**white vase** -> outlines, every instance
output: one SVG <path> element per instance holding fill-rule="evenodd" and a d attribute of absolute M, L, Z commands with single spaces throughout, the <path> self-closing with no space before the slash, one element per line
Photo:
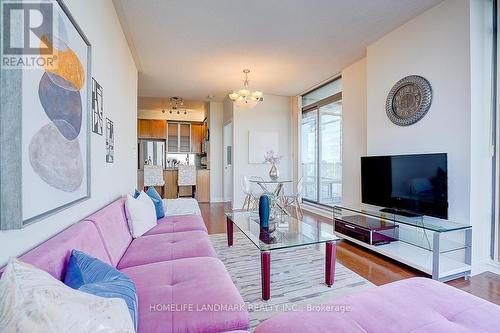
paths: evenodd
<path fill-rule="evenodd" d="M 277 180 L 279 177 L 279 171 L 276 165 L 276 164 L 273 163 L 271 168 L 269 172 L 269 177 L 273 180 Z"/>

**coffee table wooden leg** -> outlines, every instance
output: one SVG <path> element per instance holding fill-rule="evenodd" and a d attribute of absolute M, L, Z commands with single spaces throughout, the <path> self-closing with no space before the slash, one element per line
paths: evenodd
<path fill-rule="evenodd" d="M 262 299 L 265 300 L 269 300 L 270 298 L 270 251 L 264 251 L 262 252 L 261 253 L 261 269 L 262 291 Z"/>
<path fill-rule="evenodd" d="M 227 239 L 228 245 L 229 247 L 233 246 L 233 222 L 228 218 L 226 218 L 227 226 Z"/>
<path fill-rule="evenodd" d="M 336 245 L 335 241 L 328 241 L 330 242 L 326 242 L 326 246 L 325 269 L 325 282 L 329 288 L 332 286 L 334 282 L 335 271 L 336 251 Z"/>

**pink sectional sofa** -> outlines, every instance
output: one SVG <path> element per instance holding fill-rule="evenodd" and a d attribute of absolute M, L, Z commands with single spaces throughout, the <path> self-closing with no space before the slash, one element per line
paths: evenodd
<path fill-rule="evenodd" d="M 255 333 L 388 333 L 500 333 L 500 306 L 494 304 L 442 283 L 426 278 L 412 278 L 388 284 L 334 300 L 329 304 L 308 309 L 310 311 L 282 313 L 264 322 L 257 327 Z"/>
<path fill-rule="evenodd" d="M 242 299 L 234 285 L 222 262 L 216 258 L 214 250 L 208 238 L 207 230 L 201 216 L 196 215 L 168 217 L 163 219 L 145 235 L 139 238 L 133 239 L 129 231 L 125 212 L 125 199 L 120 199 L 65 230 L 24 255 L 20 259 L 44 270 L 60 280 L 64 279 L 66 265 L 72 249 L 77 249 L 116 267 L 135 282 L 138 294 L 139 308 L 138 332 L 220 332 L 246 330 L 248 326 L 248 315 Z M 220 311 L 212 311 L 213 306 L 218 306 Z"/>

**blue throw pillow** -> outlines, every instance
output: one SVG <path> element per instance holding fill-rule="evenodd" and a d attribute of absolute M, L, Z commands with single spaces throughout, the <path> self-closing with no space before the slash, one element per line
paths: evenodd
<path fill-rule="evenodd" d="M 152 200 L 154 204 L 156 212 L 157 218 L 158 219 L 162 218 L 165 216 L 162 198 L 161 197 L 158 193 L 155 188 L 151 186 L 152 187 L 149 187 L 146 193 Z"/>
<path fill-rule="evenodd" d="M 137 330 L 138 303 L 136 287 L 132 280 L 112 266 L 86 254 L 77 250 L 72 250 L 66 269 L 66 273 L 64 283 L 70 287 L 87 293 L 107 298 L 122 298 L 126 303 L 133 321 L 136 332 Z"/>

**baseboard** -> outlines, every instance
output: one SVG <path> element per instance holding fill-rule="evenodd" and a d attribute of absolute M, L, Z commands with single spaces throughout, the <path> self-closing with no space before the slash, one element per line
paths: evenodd
<path fill-rule="evenodd" d="M 490 260 L 486 262 L 483 267 L 485 271 L 487 271 L 500 275 L 500 263 L 492 260 Z"/>
<path fill-rule="evenodd" d="M 315 214 L 325 217 L 333 219 L 333 214 L 332 209 L 324 208 L 309 204 L 306 202 L 302 202 L 302 206 L 301 204 L 302 209 Z"/>
<path fill-rule="evenodd" d="M 212 203 L 220 203 L 225 202 L 224 198 L 220 197 L 216 198 L 211 198 L 210 201 Z"/>

